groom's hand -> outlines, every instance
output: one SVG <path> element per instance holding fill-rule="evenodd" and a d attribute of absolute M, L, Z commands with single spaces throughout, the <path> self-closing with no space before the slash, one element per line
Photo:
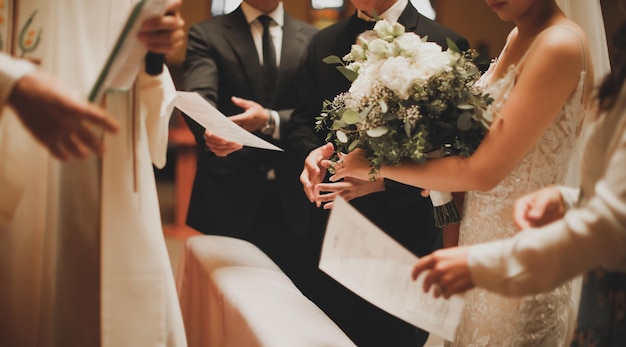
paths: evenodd
<path fill-rule="evenodd" d="M 311 203 L 316 202 L 316 197 L 315 186 L 324 180 L 327 171 L 328 170 L 321 165 L 321 161 L 330 159 L 334 151 L 334 147 L 332 143 L 328 143 L 311 151 L 305 160 L 303 170 L 300 176 L 300 182 L 302 183 L 304 191 Z"/>

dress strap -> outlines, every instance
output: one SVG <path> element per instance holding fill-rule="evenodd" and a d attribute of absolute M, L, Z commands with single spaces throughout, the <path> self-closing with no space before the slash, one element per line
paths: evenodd
<path fill-rule="evenodd" d="M 568 26 L 564 25 L 555 25 L 548 28 L 540 33 L 533 41 L 517 65 L 521 66 L 529 52 L 531 51 L 536 42 L 538 37 L 548 30 L 555 28 L 563 28 L 568 30 L 575 34 L 579 41 L 581 45 L 583 56 L 582 72 L 586 72 L 586 52 L 583 40 L 581 36 L 575 30 Z M 505 44 L 508 45 L 508 42 Z"/>

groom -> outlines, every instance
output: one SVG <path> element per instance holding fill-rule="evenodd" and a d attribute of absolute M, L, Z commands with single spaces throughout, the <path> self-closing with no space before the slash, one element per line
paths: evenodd
<path fill-rule="evenodd" d="M 411 31 L 447 49 L 446 38 L 452 39 L 461 50 L 469 49 L 468 42 L 453 31 L 423 16 L 406 0 L 351 0 L 358 10 L 354 15 L 322 30 L 313 37 L 300 72 L 299 104 L 294 111 L 288 125 L 286 141 L 286 153 L 294 171 L 301 172 L 300 180 L 310 201 L 315 202 L 315 184 L 324 181 L 327 171 L 320 164 L 321 160 L 330 158 L 334 148 L 329 144 L 325 144 L 326 133 L 315 131 L 315 118 L 319 115 L 324 100 L 331 100 L 337 95 L 348 90 L 351 83 L 332 65 L 325 64 L 322 60 L 331 55 L 342 57 L 349 53 L 359 34 L 374 27 L 374 16 L 402 24 L 407 31 Z M 309 219 L 309 255 L 310 283 L 300 284 L 304 292 L 334 320 L 358 346 L 422 346 L 429 334 L 415 328 L 377 308 L 343 287 L 317 268 L 328 211 L 313 204 L 300 211 L 303 224 Z M 345 187 L 345 192 L 357 197 L 350 201 L 358 210 L 412 252 L 420 256 L 431 253 L 440 237 L 440 230 L 434 226 L 432 206 L 428 198 L 421 197 L 419 189 L 389 181 L 353 181 L 336 182 L 335 187 Z"/>

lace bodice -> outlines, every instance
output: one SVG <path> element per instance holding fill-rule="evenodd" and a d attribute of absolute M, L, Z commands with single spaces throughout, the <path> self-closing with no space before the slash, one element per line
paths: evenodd
<path fill-rule="evenodd" d="M 467 228 L 473 225 L 487 223 L 494 227 L 489 229 L 495 232 L 463 233 L 462 242 L 467 245 L 512 236 L 516 231 L 512 219 L 512 206 L 515 200 L 520 196 L 546 186 L 563 183 L 576 139 L 576 134 L 584 112 L 582 101 L 585 76 L 585 72 L 581 72 L 579 84 L 576 90 L 570 97 L 567 103 L 560 113 L 539 140 L 514 169 L 504 180 L 493 189 L 487 192 L 469 192 L 465 203 L 466 211 L 462 227 Z M 495 99 L 491 106 L 492 114 L 498 115 L 513 87 L 517 71 L 516 66 L 511 66 L 505 77 L 483 87 Z M 478 83 L 488 83 L 494 63 Z"/>
<path fill-rule="evenodd" d="M 499 185 L 487 192 L 468 192 L 464 204 L 463 219 L 461 226 L 459 244 L 466 245 L 512 237 L 517 231 L 512 218 L 512 205 L 518 197 L 548 185 L 563 183 L 567 171 L 569 160 L 575 144 L 577 128 L 580 123 L 584 110 L 582 103 L 585 72 L 581 72 L 579 85 L 557 117 L 540 139 Z M 570 312 L 572 306 L 569 299 L 570 285 L 565 285 L 549 293 L 520 299 L 506 298 L 477 289 L 469 292 L 467 296 L 467 304 L 464 316 L 457 332 L 457 340 L 453 346 L 514 346 L 553 347 L 562 345 L 566 335 Z M 491 106 L 494 115 L 498 115 L 513 88 L 518 70 L 514 65 L 510 67 L 505 77 L 495 81 L 490 81 L 495 61 L 479 82 L 495 100 Z"/>

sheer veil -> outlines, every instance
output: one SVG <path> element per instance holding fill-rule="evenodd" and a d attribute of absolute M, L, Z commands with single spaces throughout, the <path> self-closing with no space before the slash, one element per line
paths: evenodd
<path fill-rule="evenodd" d="M 599 0 L 556 0 L 556 2 L 564 12 L 566 16 L 578 24 L 585 32 L 589 41 L 590 53 L 594 70 L 594 87 L 597 87 L 603 79 L 610 71 L 610 64 L 604 22 Z M 567 186 L 578 187 L 580 183 L 582 155 L 587 129 L 587 122 L 583 121 L 579 138 L 573 153 L 565 183 Z M 570 323 L 569 337 L 573 336 L 581 292 L 582 278 L 579 276 L 572 281 L 572 293 L 571 298 L 574 309 Z M 589 115 L 584 118 L 590 119 Z"/>
<path fill-rule="evenodd" d="M 583 29 L 587 36 L 590 49 L 589 55 L 593 63 L 595 80 L 593 81 L 596 87 L 610 71 L 608 48 L 603 17 L 600 5 L 600 0 L 556 0 L 556 2 L 564 12 L 566 16 L 575 22 Z M 585 136 L 586 131 L 585 122 L 583 122 L 579 140 L 575 149 L 566 180 L 566 185 L 576 187 L 578 187 L 580 180 L 580 166 L 583 148 L 582 144 Z"/>

